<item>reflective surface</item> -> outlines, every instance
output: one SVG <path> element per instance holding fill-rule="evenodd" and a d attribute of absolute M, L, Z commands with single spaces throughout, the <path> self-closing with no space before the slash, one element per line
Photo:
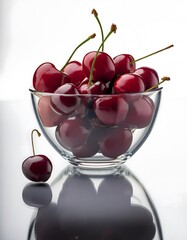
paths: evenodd
<path fill-rule="evenodd" d="M 37 239 L 44 240 L 57 240 L 63 239 L 72 240 L 76 239 L 83 240 L 120 240 L 124 239 L 133 240 L 163 240 L 159 219 L 153 204 L 143 186 L 129 170 L 125 166 L 117 170 L 112 174 L 106 171 L 99 174 L 99 172 L 87 176 L 87 172 L 81 172 L 76 168 L 69 165 L 50 186 L 46 184 L 29 184 L 23 190 L 23 201 L 30 206 L 38 207 L 38 210 L 30 225 L 29 235 L 28 239 L 33 240 Z"/>

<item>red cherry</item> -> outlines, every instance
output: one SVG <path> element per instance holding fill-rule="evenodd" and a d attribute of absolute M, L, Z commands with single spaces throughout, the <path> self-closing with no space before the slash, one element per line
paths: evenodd
<path fill-rule="evenodd" d="M 47 157 L 44 155 L 35 155 L 34 145 L 33 138 L 33 133 L 36 132 L 40 138 L 41 134 L 40 133 L 38 130 L 34 129 L 31 133 L 32 146 L 33 152 L 33 156 L 31 156 L 24 160 L 24 161 L 22 164 L 22 171 L 26 178 L 27 178 L 32 181 L 37 182 L 44 182 L 48 180 L 51 175 L 52 171 L 52 164 L 48 157 Z"/>
<path fill-rule="evenodd" d="M 52 108 L 51 103 L 51 97 L 49 96 L 41 96 L 38 102 L 38 112 L 40 119 L 42 123 L 45 127 L 52 127 L 56 126 L 61 122 L 63 121 L 66 116 L 66 115 L 57 112 Z"/>
<path fill-rule="evenodd" d="M 115 75 L 115 66 L 113 60 L 107 53 L 103 52 L 99 52 L 97 56 L 96 61 L 94 67 L 92 78 L 92 82 L 101 81 L 105 83 L 106 83 L 112 80 L 112 79 Z M 96 51 L 93 51 L 88 53 L 84 56 L 82 63 L 83 69 L 88 79 L 90 76 L 90 72 L 92 65 L 93 60 L 96 54 Z"/>
<path fill-rule="evenodd" d="M 52 164 L 50 160 L 44 155 L 35 155 L 29 157 L 23 162 L 22 167 L 23 174 L 30 180 L 36 182 L 43 182 L 47 181 L 50 177 L 52 172 Z"/>
<path fill-rule="evenodd" d="M 86 143 L 87 138 L 90 132 L 91 127 L 88 121 L 79 117 L 80 116 L 73 116 L 75 117 L 70 117 L 64 121 L 57 127 L 56 132 L 56 138 L 59 143 L 64 147 L 67 149 L 74 148 L 82 146 Z"/>
<path fill-rule="evenodd" d="M 116 76 L 122 75 L 127 73 L 131 73 L 135 71 L 136 67 L 135 59 L 129 54 L 121 54 L 117 56 L 113 58 L 113 59 L 115 66 Z"/>
<path fill-rule="evenodd" d="M 114 128 L 110 128 L 103 138 L 99 142 L 99 147 L 102 154 L 107 157 L 111 158 L 115 158 L 127 152 L 132 142 L 132 134 L 130 130 L 126 129 Z"/>
<path fill-rule="evenodd" d="M 145 90 L 146 90 L 158 84 L 159 82 L 159 78 L 158 74 L 154 69 L 147 67 L 143 67 L 136 69 L 134 73 L 137 74 L 141 76 L 145 86 Z"/>
<path fill-rule="evenodd" d="M 147 96 L 143 96 L 143 97 L 136 101 L 135 101 L 130 104 L 129 105 L 129 110 L 127 115 L 125 119 L 122 124 L 123 127 L 138 128 L 143 128 L 147 126 L 150 122 L 152 118 L 154 111 L 154 104 L 151 98 Z"/>
<path fill-rule="evenodd" d="M 70 83 L 66 83 L 60 87 L 55 91 L 53 96 L 51 98 L 51 104 L 53 108 L 57 111 L 61 113 L 69 114 L 75 111 L 81 104 L 81 99 L 79 95 L 79 91 L 77 87 L 74 85 Z"/>
<path fill-rule="evenodd" d="M 69 79 L 70 77 L 70 82 L 74 84 L 76 86 L 77 86 L 83 81 L 86 76 L 82 68 L 82 64 L 80 62 L 76 61 L 72 61 L 68 63 L 63 70 L 67 75 L 68 73 Z"/>
<path fill-rule="evenodd" d="M 129 74 L 124 74 L 118 77 L 115 81 L 113 86 L 115 93 L 132 93 L 143 92 L 145 89 L 144 83 L 142 77 L 136 74 L 132 73 L 127 73 Z"/>
<path fill-rule="evenodd" d="M 108 125 L 114 125 L 118 124 L 124 120 L 127 114 L 128 110 L 128 105 L 124 98 L 117 96 L 107 96 L 105 97 L 101 97 L 96 100 L 94 104 L 94 107 L 95 113 L 98 118 L 103 124 Z"/>
<path fill-rule="evenodd" d="M 56 69 L 56 67 L 51 63 L 47 62 L 42 64 L 36 69 L 36 70 L 33 77 L 33 85 L 36 91 L 43 92 L 48 92 L 52 93 L 59 87 L 65 83 L 66 83 L 70 81 L 68 75 Z"/>

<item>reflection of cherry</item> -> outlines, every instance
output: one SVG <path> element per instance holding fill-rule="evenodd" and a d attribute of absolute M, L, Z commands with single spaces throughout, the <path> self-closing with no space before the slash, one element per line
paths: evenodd
<path fill-rule="evenodd" d="M 42 207 L 49 205 L 51 201 L 52 197 L 52 191 L 49 185 L 45 183 L 32 183 L 25 186 L 22 192 L 22 196 L 23 200 L 27 205 L 39 208 Z"/>
<path fill-rule="evenodd" d="M 43 182 L 47 181 L 50 177 L 52 172 L 52 164 L 48 157 L 47 157 L 44 155 L 35 155 L 33 140 L 33 133 L 36 131 L 39 137 L 41 135 L 38 130 L 34 129 L 31 134 L 32 143 L 33 151 L 33 156 L 28 157 L 22 164 L 22 171 L 25 176 L 26 177 L 30 180 L 36 182 Z"/>

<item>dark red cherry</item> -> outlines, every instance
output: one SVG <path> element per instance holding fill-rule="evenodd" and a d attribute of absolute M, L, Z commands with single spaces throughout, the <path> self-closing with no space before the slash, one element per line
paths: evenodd
<path fill-rule="evenodd" d="M 116 76 L 122 75 L 127 73 L 131 73 L 135 71 L 136 67 L 135 59 L 129 54 L 121 54 L 117 56 L 113 58 L 113 59 L 115 66 Z"/>
<path fill-rule="evenodd" d="M 158 84 L 159 82 L 159 78 L 158 74 L 154 69 L 147 67 L 143 67 L 136 69 L 134 73 L 137 74 L 141 76 L 145 86 L 145 90 L 146 90 Z"/>
<path fill-rule="evenodd" d="M 95 101 L 94 106 L 95 113 L 99 120 L 105 125 L 116 125 L 123 121 L 125 118 L 127 114 L 128 110 L 128 105 L 126 101 L 125 101 L 123 97 L 116 96 L 114 95 L 109 95 L 111 96 L 101 97 L 99 98 Z"/>
<path fill-rule="evenodd" d="M 91 127 L 88 121 L 79 117 L 80 116 L 73 116 L 75 117 L 70 117 L 62 122 L 57 128 L 56 131 L 56 138 L 59 143 L 64 147 L 67 149 L 72 148 L 74 148 L 82 146 L 86 143 L 87 138 L 90 132 Z"/>
<path fill-rule="evenodd" d="M 92 82 L 101 81 L 105 83 L 106 83 L 112 80 L 112 79 L 115 75 L 115 66 L 113 60 L 107 53 L 103 52 L 99 52 L 97 56 L 93 71 Z M 88 53 L 84 56 L 82 63 L 83 69 L 88 79 L 90 76 L 90 72 L 92 65 L 93 60 L 97 52 L 93 51 Z"/>
<path fill-rule="evenodd" d="M 145 89 L 144 83 L 142 77 L 136 74 L 132 73 L 127 73 L 129 74 L 124 74 L 118 77 L 115 81 L 113 86 L 115 94 L 116 93 L 132 93 L 143 92 Z"/>
<path fill-rule="evenodd" d="M 56 69 L 56 67 L 51 63 L 47 62 L 42 64 L 36 69 L 36 70 L 33 77 L 33 85 L 36 91 L 43 92 L 48 92 L 52 93 L 58 88 L 65 83 L 69 82 L 70 81 L 68 75 Z"/>
<path fill-rule="evenodd" d="M 123 127 L 138 128 L 143 128 L 147 126 L 151 121 L 153 116 L 154 110 L 154 103 L 151 98 L 147 96 L 144 96 L 138 100 L 133 102 L 130 104 L 129 105 L 129 110 L 127 115 L 125 119 L 122 124 Z"/>
<path fill-rule="evenodd" d="M 48 157 L 47 157 L 44 155 L 35 155 L 28 157 L 22 164 L 22 170 L 25 177 L 32 181 L 37 182 L 43 182 L 47 181 L 50 177 L 52 172 L 52 164 Z"/>
<path fill-rule="evenodd" d="M 80 62 L 76 61 L 72 61 L 68 63 L 63 70 L 67 75 L 68 73 L 69 79 L 70 77 L 70 82 L 74 84 L 75 86 L 79 86 L 80 83 L 84 80 L 86 76 L 82 68 L 82 64 Z"/>
<path fill-rule="evenodd" d="M 38 112 L 40 119 L 42 123 L 45 127 L 51 127 L 56 126 L 65 119 L 66 115 L 65 115 L 54 110 L 51 105 L 51 97 L 49 96 L 41 96 L 38 102 Z"/>
<path fill-rule="evenodd" d="M 54 93 L 54 94 L 51 98 L 51 104 L 54 109 L 60 113 L 69 114 L 73 112 L 78 108 L 79 108 L 81 104 L 81 100 L 78 88 L 74 85 L 70 83 L 66 83 L 57 89 Z"/>
<path fill-rule="evenodd" d="M 113 128 L 109 128 L 108 131 L 102 139 L 102 140 L 99 141 L 99 147 L 102 154 L 107 157 L 111 158 L 115 158 L 127 152 L 132 142 L 132 135 L 131 131 L 127 129 Z"/>

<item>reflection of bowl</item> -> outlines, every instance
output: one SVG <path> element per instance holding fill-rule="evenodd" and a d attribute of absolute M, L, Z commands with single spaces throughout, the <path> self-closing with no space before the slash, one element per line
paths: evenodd
<path fill-rule="evenodd" d="M 92 168 L 97 167 L 112 167 L 121 164 L 130 157 L 137 151 L 147 138 L 152 128 L 156 118 L 160 102 L 162 89 L 160 88 L 153 91 L 138 93 L 129 93 L 110 95 L 70 94 L 59 94 L 38 92 L 31 90 L 32 101 L 36 116 L 43 132 L 48 140 L 61 155 L 72 163 L 79 166 Z"/>
<path fill-rule="evenodd" d="M 126 239 L 131 240 L 163 240 L 160 222 L 156 210 L 152 201 L 144 187 L 129 169 L 124 165 L 113 174 L 100 175 L 88 175 L 79 173 L 79 168 L 68 165 L 59 176 L 51 185 L 51 189 L 53 194 L 53 200 L 45 206 L 39 207 L 29 231 L 29 240 L 34 240 L 38 239 L 43 240 L 68 239 L 101 240 L 122 240 Z M 32 199 L 37 198 L 30 194 Z M 30 192 L 35 195 L 34 191 Z"/>

